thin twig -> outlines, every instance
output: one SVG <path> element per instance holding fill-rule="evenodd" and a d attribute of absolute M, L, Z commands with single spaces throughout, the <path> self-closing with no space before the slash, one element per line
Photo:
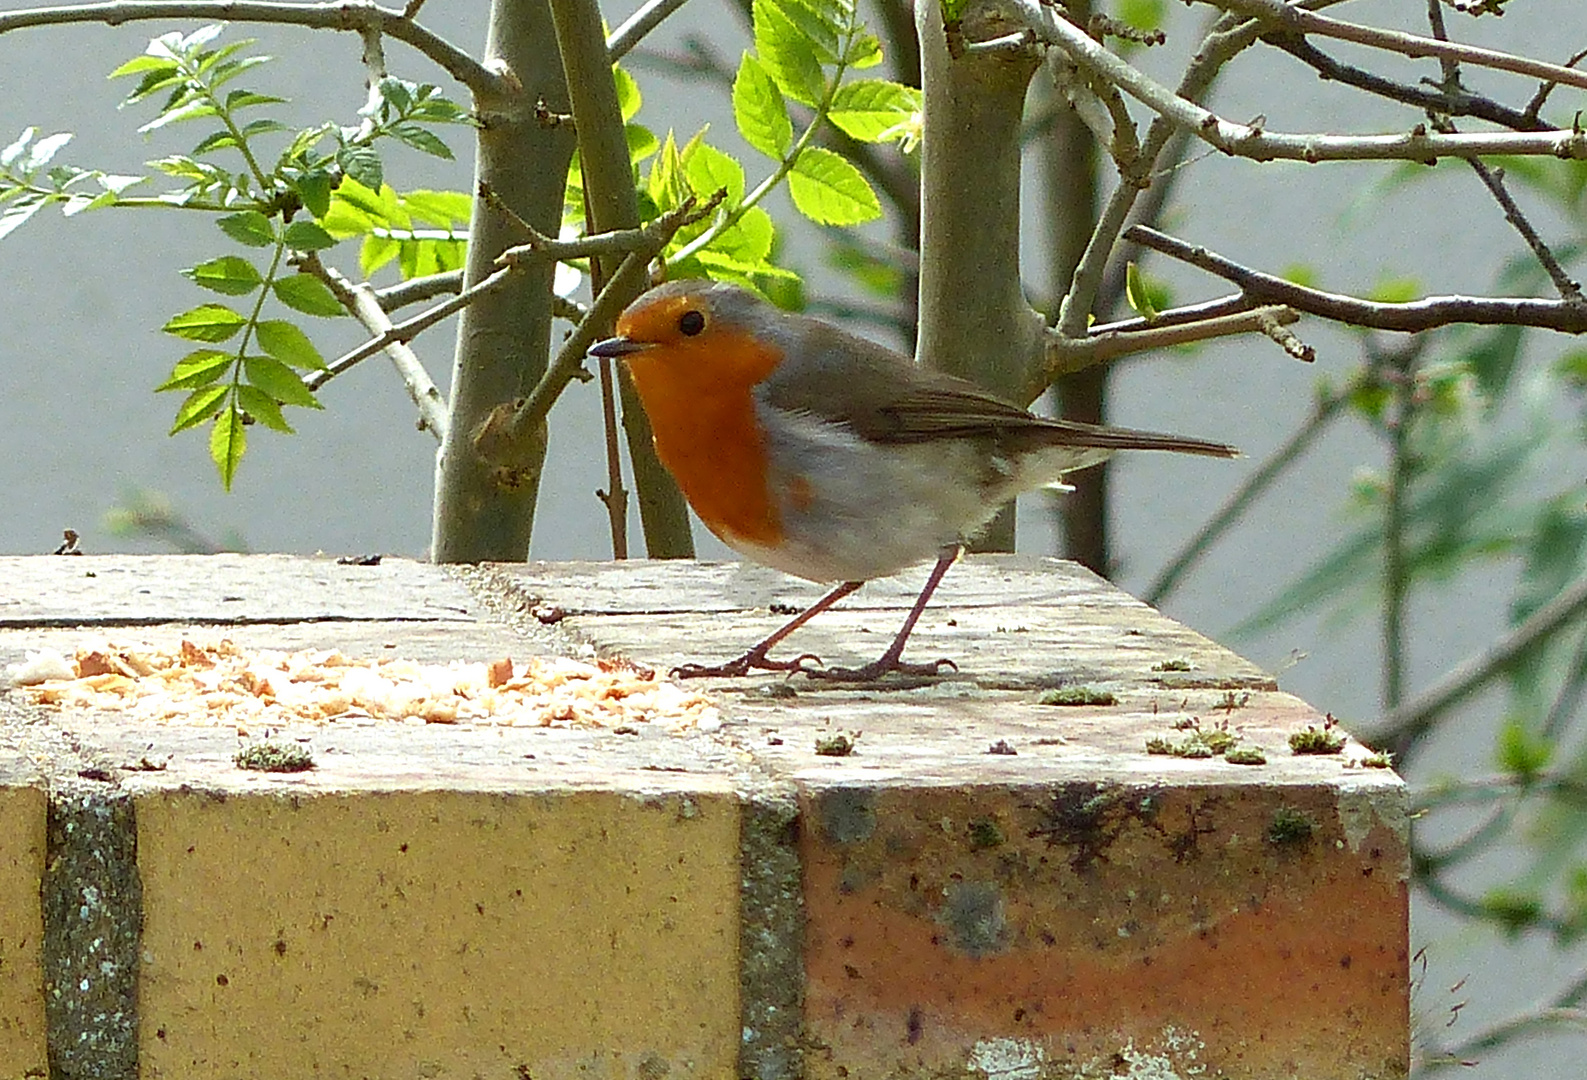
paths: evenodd
<path fill-rule="evenodd" d="M 366 0 L 337 0 L 311 4 L 278 2 L 274 0 L 110 0 L 100 3 L 34 8 L 0 13 L 0 33 L 40 26 L 95 22 L 115 26 L 132 21 L 186 19 L 212 19 L 239 22 L 297 25 L 305 28 L 357 32 L 372 28 L 410 45 L 441 67 L 477 96 L 511 94 L 513 82 L 407 16 L 405 12 L 384 8 Z"/>
<path fill-rule="evenodd" d="M 1540 155 L 1587 160 L 1587 131 L 1559 129 L 1541 132 L 1503 132 L 1444 135 L 1430 132 L 1422 124 L 1403 134 L 1367 135 L 1294 134 L 1271 132 L 1257 125 L 1230 122 L 1193 101 L 1164 87 L 1092 40 L 1089 36 L 1036 0 L 1012 0 L 1018 10 L 1045 39 L 1065 50 L 1078 63 L 1087 66 L 1178 126 L 1191 131 L 1208 144 L 1229 155 L 1260 161 L 1283 159 L 1315 163 L 1345 160 L 1400 160 L 1429 163 L 1443 157 L 1466 157 L 1503 154 Z M 1587 74 L 1573 73 L 1586 85 Z"/>
<path fill-rule="evenodd" d="M 1524 214 L 1503 183 L 1504 170 L 1490 167 L 1480 160 L 1468 159 L 1468 163 L 1499 204 L 1506 218 L 1522 237 L 1548 275 L 1562 299 L 1580 304 L 1584 299 L 1580 284 L 1573 280 Z"/>
<path fill-rule="evenodd" d="M 662 250 L 680 228 L 709 216 L 723 198 L 720 193 L 698 205 L 691 199 L 678 208 L 662 215 L 640 230 L 625 230 L 644 234 L 650 239 L 647 246 L 629 251 L 617 271 L 601 290 L 584 317 L 565 341 L 552 362 L 533 390 L 515 405 L 507 439 L 513 444 L 530 437 L 544 422 L 552 406 L 570 381 L 583 369 L 583 362 L 599 328 L 614 319 L 630 297 L 639 292 L 648 276 L 648 262 Z"/>
<path fill-rule="evenodd" d="M 1552 91 L 1557 88 L 1558 83 L 1547 79 L 1540 86 L 1524 111 L 1528 115 L 1536 118 L 1540 113 Z M 1565 66 L 1573 68 L 1587 58 L 1587 49 L 1583 49 L 1572 56 L 1567 62 Z"/>
<path fill-rule="evenodd" d="M 459 269 L 406 280 L 395 285 L 376 290 L 375 295 L 382 308 L 388 312 L 444 294 L 458 294 L 463 287 L 464 271 Z"/>
<path fill-rule="evenodd" d="M 1521 655 L 1587 612 L 1587 577 L 1583 577 L 1564 589 L 1498 640 L 1451 668 L 1436 682 L 1392 709 L 1372 732 L 1372 742 L 1390 746 L 1403 761 L 1406 749 L 1414 745 L 1451 709 L 1509 669 Z"/>
<path fill-rule="evenodd" d="M 1386 355 L 1373 355 L 1374 366 L 1382 370 L 1391 389 L 1393 410 L 1388 420 L 1389 449 L 1387 485 L 1384 498 L 1382 621 L 1383 667 L 1383 707 L 1392 710 L 1403 700 L 1407 642 L 1405 626 L 1410 584 L 1407 549 L 1407 512 L 1408 490 L 1417 467 L 1409 439 L 1418 409 L 1416 394 L 1416 373 L 1419 348 L 1415 347 Z"/>
<path fill-rule="evenodd" d="M 1450 324 L 1508 325 L 1529 326 L 1576 334 L 1587 332 L 1587 303 L 1529 298 L 1436 296 L 1405 303 L 1381 303 L 1305 287 L 1252 269 L 1148 227 L 1136 225 L 1125 233 L 1129 239 L 1230 281 L 1262 301 L 1284 304 L 1297 310 L 1359 327 L 1405 332 L 1418 332 Z"/>
<path fill-rule="evenodd" d="M 430 431 L 439 442 L 444 442 L 449 422 L 446 402 L 417 355 L 405 341 L 393 341 L 384 348 L 420 415 L 420 426 Z M 393 325 L 371 287 L 366 283 L 354 283 L 332 267 L 326 266 L 316 258 L 305 258 L 299 266 L 326 284 L 341 303 L 375 336 L 382 336 L 393 329 Z"/>
<path fill-rule="evenodd" d="M 403 322 L 394 324 L 391 328 L 358 346 L 334 360 L 324 370 L 313 373 L 303 380 L 311 390 L 315 389 L 369 357 L 384 350 L 394 343 L 410 341 L 420 333 L 457 312 L 483 294 L 500 286 L 516 269 L 512 266 L 504 266 L 471 287 Z"/>
<path fill-rule="evenodd" d="M 1280 25 L 1296 33 L 1319 35 L 1417 58 L 1428 57 L 1453 60 L 1477 66 L 1529 76 L 1587 90 L 1587 73 L 1547 62 L 1468 45 L 1352 23 L 1319 14 L 1279 0 L 1208 0 L 1218 7 Z"/>
<path fill-rule="evenodd" d="M 683 5 L 686 0 L 648 0 L 616 29 L 607 40 L 607 50 L 610 61 L 615 64 L 632 49 L 659 24 Z"/>
<path fill-rule="evenodd" d="M 1167 325 L 1152 324 L 1129 331 L 1114 330 L 1093 334 L 1079 341 L 1065 339 L 1055 331 L 1048 330 L 1046 342 L 1047 378 L 1052 379 L 1145 351 L 1165 348 L 1246 333 L 1266 333 L 1270 325 L 1297 322 L 1300 316 L 1282 306 L 1269 306 L 1188 321 L 1177 320 Z"/>
<path fill-rule="evenodd" d="M 552 363 L 531 392 L 516 404 L 507 438 L 509 443 L 515 445 L 521 440 L 530 438 L 544 423 L 552 406 L 565 388 L 583 370 L 583 363 L 589 348 L 595 341 L 596 327 L 615 318 L 624 303 L 623 297 L 632 295 L 648 275 L 648 264 L 655 252 L 634 252 L 627 256 L 591 306 L 589 313 L 563 343 Z"/>
<path fill-rule="evenodd" d="M 1068 339 L 1083 337 L 1120 233 L 1125 227 L 1141 191 L 1135 184 L 1117 184 L 1102 211 L 1073 274 L 1068 291 L 1060 303 L 1056 329 Z M 1243 29 L 1235 17 L 1226 15 L 1215 21 L 1180 80 L 1178 94 L 1191 100 L 1206 94 L 1222 67 L 1257 39 L 1258 24 L 1249 20 Z M 1148 176 L 1175 135 L 1183 130 L 1161 115 L 1152 121 L 1142 142 L 1141 157 Z"/>
<path fill-rule="evenodd" d="M 1552 131 L 1552 126 L 1541 120 L 1535 111 L 1516 110 L 1484 96 L 1471 93 L 1460 88 L 1444 91 L 1403 84 L 1339 61 L 1329 56 L 1304 38 L 1275 33 L 1262 37 L 1264 42 L 1289 54 L 1315 70 L 1321 78 L 1338 82 L 1390 100 L 1451 116 L 1469 116 L 1517 131 Z"/>

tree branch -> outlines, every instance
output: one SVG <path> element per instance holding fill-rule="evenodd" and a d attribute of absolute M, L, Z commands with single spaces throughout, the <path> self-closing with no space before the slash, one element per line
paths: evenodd
<path fill-rule="evenodd" d="M 456 294 L 463 288 L 463 271 L 459 269 L 411 279 L 375 291 L 375 295 L 383 310 L 388 312 L 447 293 Z"/>
<path fill-rule="evenodd" d="M 1156 82 L 1097 43 L 1084 32 L 1035 0 L 1012 0 L 1017 9 L 1044 38 L 1173 123 L 1192 132 L 1208 144 L 1229 155 L 1260 161 L 1280 159 L 1316 163 L 1329 160 L 1402 160 L 1429 163 L 1441 157 L 1469 157 L 1504 154 L 1541 155 L 1587 160 L 1587 131 L 1558 129 L 1540 132 L 1518 132 L 1438 134 L 1419 124 L 1408 133 L 1384 135 L 1293 134 L 1269 132 L 1257 125 L 1232 123 Z M 1587 84 L 1587 75 L 1551 64 L 1542 67 L 1574 76 L 1571 85 Z"/>
<path fill-rule="evenodd" d="M 1587 578 L 1581 578 L 1558 594 L 1495 642 L 1453 667 L 1433 684 L 1389 712 L 1372 734 L 1372 741 L 1395 748 L 1397 757 L 1404 759 L 1406 748 L 1413 745 L 1436 724 L 1442 715 L 1504 672 L 1524 653 L 1560 629 L 1587 614 Z"/>
<path fill-rule="evenodd" d="M 480 296 L 497 288 L 504 283 L 517 267 L 509 266 L 498 270 L 473 286 L 403 322 L 394 324 L 384 331 L 334 360 L 323 370 L 310 374 L 303 381 L 313 391 L 364 360 L 396 344 L 408 342 L 425 330 L 471 304 Z"/>
<path fill-rule="evenodd" d="M 1317 48 L 1304 38 L 1280 33 L 1270 33 L 1261 38 L 1264 42 L 1289 54 L 1315 70 L 1322 79 L 1336 81 L 1393 101 L 1450 116 L 1471 116 L 1512 130 L 1540 132 L 1553 129 L 1533 112 L 1513 109 L 1486 97 L 1462 91 L 1447 92 L 1399 83 L 1334 59 Z"/>
<path fill-rule="evenodd" d="M 24 28 L 92 22 L 115 26 L 131 21 L 185 19 L 190 18 L 287 25 L 361 33 L 374 30 L 407 43 L 449 73 L 477 96 L 509 93 L 513 82 L 415 21 L 404 12 L 380 7 L 369 0 L 336 0 L 312 4 L 280 2 L 273 0 L 111 0 L 107 2 L 26 9 L 0 14 L 0 34 Z"/>
<path fill-rule="evenodd" d="M 386 345 L 385 350 L 420 414 L 420 426 L 430 431 L 440 443 L 444 441 L 448 426 L 446 402 L 417 355 L 405 341 L 398 340 Z M 316 258 L 305 258 L 301 267 L 324 282 L 341 303 L 377 338 L 393 330 L 393 325 L 368 282 L 355 284 L 333 268 L 326 266 Z"/>
<path fill-rule="evenodd" d="M 1452 324 L 1505 325 L 1529 326 L 1576 334 L 1587 333 L 1587 303 L 1570 300 L 1449 296 L 1427 298 L 1406 303 L 1380 303 L 1304 287 L 1252 269 L 1139 224 L 1130 228 L 1125 236 L 1152 249 L 1229 280 L 1263 301 L 1284 304 L 1297 310 L 1351 325 L 1382 330 L 1418 332 Z"/>
<path fill-rule="evenodd" d="M 1114 189 L 1103 209 L 1059 307 L 1058 330 L 1071 340 L 1083 337 L 1112 253 L 1141 192 L 1134 184 L 1119 183 Z M 1206 93 L 1224 64 L 1256 40 L 1258 25 L 1248 20 L 1243 27 L 1234 16 L 1224 15 L 1213 24 L 1180 81 L 1178 94 L 1191 100 Z M 1183 131 L 1161 115 L 1152 122 L 1140 149 L 1146 180 L 1161 183 L 1152 173 L 1170 141 Z"/>
<path fill-rule="evenodd" d="M 615 64 L 632 49 L 659 24 L 681 7 L 687 0 L 648 0 L 616 29 L 607 40 L 607 52 L 610 62 Z"/>
<path fill-rule="evenodd" d="M 1245 333 L 1266 333 L 1270 324 L 1288 325 L 1298 321 L 1300 315 L 1282 306 L 1250 307 L 1251 301 L 1241 299 L 1250 309 L 1192 319 L 1184 317 L 1186 312 L 1208 307 L 1204 305 L 1163 313 L 1174 317 L 1169 322 L 1134 320 L 1094 329 L 1088 337 L 1079 341 L 1065 338 L 1055 331 L 1049 330 L 1045 344 L 1049 378 L 1056 378 L 1137 353 Z M 1216 301 L 1220 308 L 1226 302 Z"/>
<path fill-rule="evenodd" d="M 1206 0 L 1218 7 L 1280 25 L 1293 32 L 1315 34 L 1417 58 L 1432 57 L 1530 76 L 1563 85 L 1587 90 L 1587 73 L 1547 62 L 1468 45 L 1352 23 L 1322 15 L 1279 0 Z"/>

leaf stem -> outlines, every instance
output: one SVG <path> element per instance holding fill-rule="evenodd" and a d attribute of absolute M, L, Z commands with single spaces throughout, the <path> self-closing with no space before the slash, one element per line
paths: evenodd
<path fill-rule="evenodd" d="M 753 207 L 780 184 L 793 169 L 799 157 L 814 139 L 825 122 L 848 65 L 847 61 L 839 58 L 813 117 L 775 170 L 745 196 L 738 205 L 730 209 L 699 236 L 686 244 L 665 261 L 671 263 L 683 260 L 706 248 L 733 226 Z M 840 57 L 846 57 L 859 26 L 855 23 L 847 30 L 840 49 Z"/>

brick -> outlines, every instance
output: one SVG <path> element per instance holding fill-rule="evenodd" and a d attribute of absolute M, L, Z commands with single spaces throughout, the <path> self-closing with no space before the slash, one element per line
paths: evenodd
<path fill-rule="evenodd" d="M 167 1079 L 282 1076 L 509 1076 L 521 1064 L 538 1080 L 592 1076 L 719 1077 L 732 1074 L 738 1043 L 736 806 L 729 795 L 680 794 L 644 799 L 597 791 L 531 795 L 435 791 L 243 797 L 161 790 L 137 798 L 139 860 L 145 887 L 142 1058 L 143 1074 Z"/>
<path fill-rule="evenodd" d="M 41 883 L 45 862 L 46 796 L 42 786 L 30 781 L 18 764 L 0 760 L 0 1077 L 44 1077 L 47 1071 L 46 1028 L 43 993 Z"/>
<path fill-rule="evenodd" d="M 1111 1074 L 1119 1063 L 1158 1062 L 1180 1076 L 1199 1068 L 1225 1078 L 1397 1076 L 1406 1073 L 1406 904 L 1403 838 L 1382 823 L 1364 825 L 1340 810 L 1338 789 L 1323 785 L 1237 786 L 1072 781 L 1038 786 L 813 788 L 806 792 L 803 848 L 806 889 L 807 1037 L 822 1050 L 809 1056 L 809 1077 L 914 1077 L 1046 1063 L 1028 1076 Z"/>

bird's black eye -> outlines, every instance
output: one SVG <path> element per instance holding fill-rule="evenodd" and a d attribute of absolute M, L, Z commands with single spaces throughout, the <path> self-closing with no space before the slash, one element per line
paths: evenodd
<path fill-rule="evenodd" d="M 694 336 L 698 334 L 705 328 L 706 320 L 702 312 L 692 309 L 683 313 L 680 317 L 678 323 L 679 330 L 686 336 Z"/>

